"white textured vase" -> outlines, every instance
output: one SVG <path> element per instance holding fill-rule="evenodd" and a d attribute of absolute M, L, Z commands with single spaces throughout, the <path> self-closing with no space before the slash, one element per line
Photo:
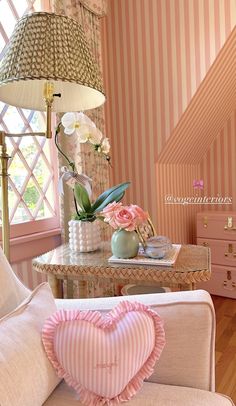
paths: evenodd
<path fill-rule="evenodd" d="M 97 250 L 99 247 L 101 242 L 100 229 L 99 221 L 95 220 L 94 222 L 72 220 L 68 222 L 69 226 L 69 245 L 71 250 L 79 252 L 88 252 Z"/>

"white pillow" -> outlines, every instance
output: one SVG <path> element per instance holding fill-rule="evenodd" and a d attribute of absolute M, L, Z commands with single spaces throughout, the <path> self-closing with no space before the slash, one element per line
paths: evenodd
<path fill-rule="evenodd" d="M 10 312 L 14 309 L 26 298 L 27 298 L 30 292 L 20 281 L 16 276 L 5 256 L 1 247 L 0 248 L 0 288 L 1 286 L 0 295 L 0 318 L 4 316 Z"/>
<path fill-rule="evenodd" d="M 57 310 L 51 290 L 48 283 L 43 283 L 37 287 L 23 303 L 13 311 L 0 320 L 0 406 L 41 406 L 52 392 L 60 381 L 47 357 L 42 344 L 41 335 L 41 331 L 45 321 L 49 316 Z"/>

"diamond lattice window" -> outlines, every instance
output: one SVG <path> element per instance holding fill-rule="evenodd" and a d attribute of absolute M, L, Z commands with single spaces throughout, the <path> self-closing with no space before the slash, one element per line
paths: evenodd
<path fill-rule="evenodd" d="M 52 146 L 49 140 L 43 137 L 29 136 L 21 137 L 7 137 L 7 143 L 8 153 L 11 157 L 9 164 L 9 199 L 10 223 L 13 224 L 37 220 L 56 216 L 56 202 L 54 201 L 55 193 L 54 186 L 55 180 L 52 162 Z M 45 130 L 45 117 L 44 113 L 12 107 L 0 102 L 0 130 L 13 134 L 20 133 L 25 133 L 40 132 Z M 14 28 L 16 22 L 24 13 L 40 10 L 39 0 L 0 0 L 0 59 L 5 52 L 6 46 Z"/>

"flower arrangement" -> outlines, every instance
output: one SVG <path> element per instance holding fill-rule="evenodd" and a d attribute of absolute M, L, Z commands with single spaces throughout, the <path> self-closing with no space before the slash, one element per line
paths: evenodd
<path fill-rule="evenodd" d="M 69 136 L 76 134 L 80 143 L 88 143 L 93 147 L 94 151 L 106 159 L 110 164 L 110 154 L 109 156 L 110 146 L 109 139 L 103 136 L 101 132 L 96 126 L 94 122 L 82 112 L 78 113 L 65 113 L 62 118 L 56 129 L 55 136 L 55 143 L 57 148 L 66 161 L 70 168 L 63 167 L 59 186 L 61 191 L 63 191 L 62 183 L 64 179 L 73 189 L 76 214 L 74 216 L 74 220 L 77 220 L 93 222 L 99 217 L 99 212 L 103 210 L 106 206 L 112 203 L 118 203 L 123 198 L 125 191 L 131 182 L 127 182 L 119 184 L 110 188 L 104 192 L 93 202 L 91 198 L 92 191 L 91 186 L 91 180 L 86 174 L 79 174 L 76 170 L 75 164 L 64 152 L 59 144 L 59 140 L 58 139 L 61 127 L 62 125 L 64 128 L 64 133 Z"/>
<path fill-rule="evenodd" d="M 111 241 L 111 249 L 114 256 L 118 258 L 130 258 L 134 257 L 138 254 L 139 246 L 140 241 L 143 245 L 143 240 L 141 235 L 139 231 L 139 227 L 146 223 L 149 218 L 148 213 L 138 206 L 133 204 L 125 206 L 120 202 L 112 202 L 105 207 L 101 212 L 101 216 L 103 216 L 103 220 L 116 230 L 115 231 L 112 236 Z"/>
<path fill-rule="evenodd" d="M 148 213 L 138 206 L 132 204 L 128 206 L 123 206 L 121 202 L 115 202 L 108 204 L 100 214 L 104 217 L 104 221 L 108 223 L 112 227 L 116 230 L 121 229 L 128 231 L 137 231 L 139 226 L 144 223 L 148 220 Z"/>

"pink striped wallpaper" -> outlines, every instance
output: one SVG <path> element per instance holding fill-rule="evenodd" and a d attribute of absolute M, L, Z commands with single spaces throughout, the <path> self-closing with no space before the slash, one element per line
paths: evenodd
<path fill-rule="evenodd" d="M 27 287 L 32 290 L 41 283 L 45 281 L 47 281 L 47 279 L 46 275 L 37 272 L 33 272 L 32 269 L 32 261 L 30 260 L 26 260 L 18 263 L 12 264 L 12 267 L 17 276 L 23 283 Z"/>
<path fill-rule="evenodd" d="M 193 225 L 195 222 L 196 212 L 205 209 L 211 210 L 234 209 L 236 201 L 234 201 L 233 194 L 235 190 L 235 184 L 232 174 L 232 164 L 236 157 L 236 152 L 234 140 L 235 132 L 235 125 L 232 110 L 236 105 L 235 91 L 236 85 L 235 63 L 236 53 L 236 28 L 234 28 L 196 92 L 158 157 L 157 168 L 158 185 L 164 189 L 157 197 L 158 211 L 157 215 L 161 233 L 169 235 L 173 241 L 190 242 L 195 242 L 195 234 Z M 218 199 L 232 199 L 233 205 L 198 205 L 188 204 L 188 200 L 181 205 L 177 201 L 165 202 L 164 196 L 176 198 L 189 198 L 202 197 Z M 202 188 L 193 189 L 193 181 L 202 179 Z M 194 164 L 196 174 L 192 171 Z M 170 224 L 170 217 L 172 226 Z"/>
<path fill-rule="evenodd" d="M 223 47 L 217 56 L 187 107 L 160 154 L 158 158 L 158 162 L 174 162 L 195 164 L 200 162 L 204 154 L 208 150 L 229 117 L 236 104 L 235 90 L 236 82 L 235 66 L 236 50 L 236 26 L 229 36 Z"/>
<path fill-rule="evenodd" d="M 195 243 L 195 218 L 196 214 L 201 208 L 197 205 L 191 205 L 187 203 L 187 200 L 182 200 L 186 197 L 201 196 L 198 190 L 194 190 L 193 185 L 193 180 L 200 180 L 200 170 L 199 165 L 179 164 L 162 163 L 156 165 L 157 179 L 157 203 L 158 211 L 157 216 L 159 225 L 157 229 L 158 234 L 164 235 L 168 235 L 174 243 L 184 242 Z M 178 199 L 179 204 L 176 204 Z"/>
<path fill-rule="evenodd" d="M 213 143 L 206 153 L 205 153 L 200 165 L 200 178 L 204 180 L 204 192 L 209 195 L 216 196 L 228 196 L 232 198 L 232 206 L 223 205 L 209 206 L 208 210 L 236 210 L 236 183 L 235 179 L 236 169 L 236 108 L 226 122 Z M 206 206 L 202 208 L 207 210 Z"/>
<path fill-rule="evenodd" d="M 173 166 L 168 168 L 163 162 L 158 170 L 158 157 L 163 153 L 168 140 L 206 74 L 236 23 L 236 1 L 229 0 L 109 0 L 108 16 L 104 20 L 102 28 L 103 38 L 104 77 L 107 96 L 106 110 L 107 136 L 111 138 L 113 168 L 111 172 L 111 182 L 116 183 L 129 179 L 133 183 L 127 195 L 127 200 L 139 204 L 149 211 L 158 229 L 170 235 L 176 229 L 180 227 L 180 212 L 159 204 L 172 181 L 167 172 L 179 173 L 180 179 L 178 193 L 188 190 L 181 187 L 181 183 L 192 184 L 192 177 L 199 173 L 199 167 L 192 168 L 190 172 L 182 167 Z M 178 238 L 182 241 L 189 240 L 194 230 L 174 232 L 173 239 Z M 201 164 L 200 169 L 206 171 L 206 165 Z"/>

